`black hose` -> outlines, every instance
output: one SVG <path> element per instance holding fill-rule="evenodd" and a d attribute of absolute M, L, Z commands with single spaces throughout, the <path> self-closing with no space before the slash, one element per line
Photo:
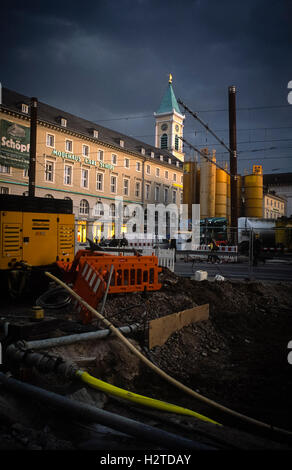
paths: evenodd
<path fill-rule="evenodd" d="M 214 448 L 156 428 L 110 412 L 97 408 L 93 406 L 78 402 L 57 394 L 17 380 L 7 376 L 0 372 L 0 382 L 4 387 L 13 392 L 20 395 L 25 396 L 30 400 L 37 400 L 45 404 L 46 406 L 51 405 L 61 413 L 68 415 L 72 419 L 89 422 L 96 422 L 112 428 L 121 432 L 126 433 L 136 438 L 140 438 L 153 443 L 157 446 L 161 445 L 170 450 L 177 449 L 208 450 L 214 450 Z"/>
<path fill-rule="evenodd" d="M 40 296 L 38 297 L 36 301 L 36 305 L 40 306 L 47 309 L 59 309 L 67 307 L 70 303 L 71 301 L 71 297 L 66 291 L 63 287 L 59 286 L 52 288 L 45 292 Z M 61 299 L 56 301 L 56 300 L 60 295 Z M 52 302 L 50 300 L 51 298 Z"/>

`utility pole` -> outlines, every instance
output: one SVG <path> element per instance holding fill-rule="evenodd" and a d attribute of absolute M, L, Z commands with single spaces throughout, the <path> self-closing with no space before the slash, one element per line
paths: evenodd
<path fill-rule="evenodd" d="M 29 174 L 29 189 L 28 194 L 31 198 L 35 196 L 35 184 L 36 162 L 36 151 L 37 129 L 37 114 L 38 102 L 37 98 L 32 97 L 31 100 L 30 123 L 30 151 Z"/>
<path fill-rule="evenodd" d="M 231 228 L 232 232 L 231 234 L 233 243 L 237 245 L 238 236 L 237 232 L 238 226 L 237 193 L 237 153 L 236 130 L 236 90 L 235 86 L 229 86 L 229 136 L 230 158 L 230 181 L 231 203 Z"/>

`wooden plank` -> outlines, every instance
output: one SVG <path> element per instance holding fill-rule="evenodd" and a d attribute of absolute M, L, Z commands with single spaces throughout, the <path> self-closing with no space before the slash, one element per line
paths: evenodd
<path fill-rule="evenodd" d="M 199 306 L 179 312 L 175 313 L 150 321 L 149 326 L 149 349 L 151 349 L 155 346 L 162 346 L 173 333 L 192 323 L 209 319 L 209 304 L 205 304 L 200 306 Z"/>

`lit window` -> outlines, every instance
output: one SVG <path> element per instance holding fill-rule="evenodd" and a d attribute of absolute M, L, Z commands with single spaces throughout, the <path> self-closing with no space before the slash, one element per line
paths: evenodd
<path fill-rule="evenodd" d="M 104 152 L 101 150 L 99 150 L 98 153 L 98 159 L 99 161 L 103 161 L 104 159 Z"/>
<path fill-rule="evenodd" d="M 124 181 L 124 190 L 123 192 L 125 196 L 128 196 L 129 194 L 129 179 L 125 178 Z"/>
<path fill-rule="evenodd" d="M 103 191 L 103 175 L 104 177 L 103 173 L 97 173 L 97 178 L 96 182 L 97 184 L 96 189 L 99 191 Z"/>
<path fill-rule="evenodd" d="M 53 182 L 54 180 L 54 162 L 50 161 L 46 161 L 45 174 L 45 180 L 49 182 Z"/>
<path fill-rule="evenodd" d="M 130 160 L 127 158 L 124 159 L 124 164 L 125 168 L 129 168 L 130 166 Z"/>
<path fill-rule="evenodd" d="M 89 146 L 84 144 L 82 146 L 82 152 L 83 156 L 84 156 L 88 157 L 89 155 Z"/>
<path fill-rule="evenodd" d="M 68 185 L 72 185 L 72 166 L 70 165 L 65 165 L 64 170 L 64 184 Z"/>
<path fill-rule="evenodd" d="M 65 147 L 67 152 L 72 152 L 73 150 L 73 141 L 71 140 L 66 140 L 65 143 Z"/>
<path fill-rule="evenodd" d="M 47 134 L 46 144 L 49 148 L 50 147 L 54 148 L 55 144 L 55 136 L 51 134 Z"/>
<path fill-rule="evenodd" d="M 79 213 L 83 215 L 88 215 L 89 213 L 89 204 L 87 200 L 83 199 L 80 202 Z"/>
<path fill-rule="evenodd" d="M 116 193 L 117 191 L 117 177 L 115 176 L 111 176 L 111 183 L 110 185 L 111 193 Z"/>
<path fill-rule="evenodd" d="M 117 165 L 117 155 L 113 154 L 112 155 L 112 163 L 113 165 Z"/>
<path fill-rule="evenodd" d="M 87 169 L 82 169 L 81 172 L 81 186 L 85 188 L 88 188 L 88 182 L 89 170 Z"/>

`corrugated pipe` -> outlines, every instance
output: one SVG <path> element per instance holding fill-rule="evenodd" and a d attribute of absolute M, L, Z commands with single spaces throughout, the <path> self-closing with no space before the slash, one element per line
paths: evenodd
<path fill-rule="evenodd" d="M 46 405 L 51 405 L 58 411 L 67 415 L 72 419 L 89 422 L 96 422 L 132 436 L 153 443 L 157 446 L 163 445 L 166 449 L 178 449 L 182 448 L 196 450 L 215 450 L 214 448 L 153 427 L 119 415 L 82 403 L 67 398 L 57 394 L 17 380 L 7 376 L 0 372 L 0 382 L 4 387 L 13 392 L 22 396 L 26 396 L 30 401 L 34 399 Z"/>
<path fill-rule="evenodd" d="M 84 333 L 65 336 L 54 338 L 50 338 L 42 340 L 37 340 L 24 343 L 27 348 L 40 349 L 44 349 L 59 346 L 67 345 L 75 343 L 80 342 L 97 339 L 102 339 L 112 334 L 112 330 L 107 329 Z M 139 324 L 137 323 L 131 325 L 118 328 L 123 334 L 129 334 L 134 331 L 138 330 Z"/>

